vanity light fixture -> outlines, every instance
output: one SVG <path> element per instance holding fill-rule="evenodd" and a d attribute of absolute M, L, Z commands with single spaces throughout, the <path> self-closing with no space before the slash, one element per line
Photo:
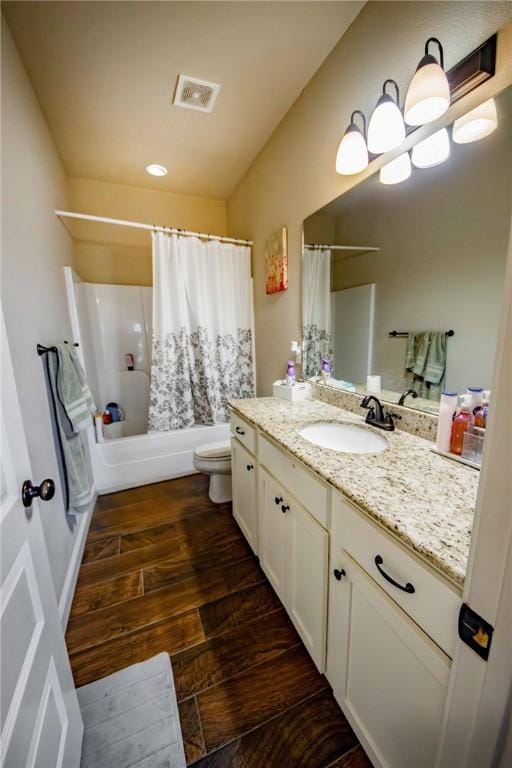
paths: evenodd
<path fill-rule="evenodd" d="M 425 44 L 425 55 L 420 61 L 407 93 L 404 112 L 405 122 L 412 126 L 419 126 L 432 122 L 444 114 L 450 105 L 450 89 L 447 76 L 444 71 L 444 53 L 440 41 L 434 37 L 430 37 Z M 439 62 L 429 51 L 429 47 L 432 43 L 437 44 L 439 51 Z"/>
<path fill-rule="evenodd" d="M 161 177 L 167 175 L 168 172 L 166 167 L 162 165 L 158 164 L 150 164 L 145 167 L 146 172 L 152 176 Z"/>
<path fill-rule="evenodd" d="M 399 104 L 399 87 L 394 79 L 386 79 L 383 85 L 382 93 L 371 116 L 368 129 L 368 150 L 375 154 L 381 154 L 396 148 L 405 140 L 406 135 L 405 126 Z M 385 91 L 388 84 L 394 85 L 396 93 L 396 101 Z"/>
<path fill-rule="evenodd" d="M 495 130 L 498 122 L 495 101 L 491 98 L 474 108 L 454 122 L 452 134 L 453 141 L 458 144 L 465 144 L 477 141 L 487 136 Z"/>
<path fill-rule="evenodd" d="M 408 152 L 405 152 L 394 159 L 385 165 L 380 170 L 380 182 L 387 185 L 392 185 L 404 181 L 410 177 L 412 171 L 410 158 Z"/>
<path fill-rule="evenodd" d="M 450 142 L 448 132 L 446 128 L 441 129 L 414 146 L 412 150 L 412 164 L 418 168 L 429 168 L 440 164 L 448 158 L 450 153 Z"/>
<path fill-rule="evenodd" d="M 355 110 L 352 114 L 350 123 L 345 132 L 340 142 L 337 153 L 336 160 L 336 172 L 342 175 L 352 175 L 363 171 L 368 165 L 369 160 L 366 139 L 366 119 L 363 112 L 359 110 Z M 356 125 L 355 120 L 356 114 L 361 117 L 363 125 L 363 131 Z"/>

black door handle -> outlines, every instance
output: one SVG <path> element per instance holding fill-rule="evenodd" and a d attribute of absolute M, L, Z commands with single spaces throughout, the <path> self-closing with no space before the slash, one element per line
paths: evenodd
<path fill-rule="evenodd" d="M 253 469 L 254 469 L 254 465 L 250 464 L 247 464 L 246 467 L 247 471 L 249 471 Z"/>
<path fill-rule="evenodd" d="M 333 574 L 336 579 L 336 580 L 341 581 L 342 577 L 346 575 L 346 573 L 344 569 L 333 569 Z"/>
<path fill-rule="evenodd" d="M 411 594 L 415 593 L 415 589 L 413 585 L 409 582 L 406 583 L 405 586 L 398 583 L 383 570 L 380 566 L 383 565 L 383 559 L 378 553 L 374 560 L 376 566 L 379 572 L 383 577 L 387 581 L 397 588 L 407 593 Z"/>
<path fill-rule="evenodd" d="M 279 505 L 282 501 L 283 503 L 283 499 L 282 497 L 278 497 L 276 496 L 274 500 L 276 505 Z"/>
<path fill-rule="evenodd" d="M 287 512 L 290 508 L 289 505 L 282 504 L 281 506 L 281 510 L 283 514 Z"/>
<path fill-rule="evenodd" d="M 245 435 L 245 431 L 241 429 L 241 428 L 237 426 L 235 429 L 235 432 L 240 435 Z"/>
<path fill-rule="evenodd" d="M 25 508 L 31 507 L 32 501 L 35 498 L 41 498 L 41 500 L 48 501 L 54 497 L 55 493 L 55 482 L 51 479 L 46 479 L 38 486 L 34 486 L 30 480 L 26 480 L 23 484 L 22 489 L 22 501 Z"/>

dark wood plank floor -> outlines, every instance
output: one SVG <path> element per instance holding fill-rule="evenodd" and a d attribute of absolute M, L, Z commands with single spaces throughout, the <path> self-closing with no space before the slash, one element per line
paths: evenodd
<path fill-rule="evenodd" d="M 325 678 L 317 672 L 291 623 L 233 519 L 230 505 L 216 506 L 208 502 L 206 477 L 196 475 L 100 497 L 94 514 L 79 575 L 66 638 L 77 687 L 164 651 L 171 655 L 188 764 L 208 768 L 372 768 L 335 701 Z"/>

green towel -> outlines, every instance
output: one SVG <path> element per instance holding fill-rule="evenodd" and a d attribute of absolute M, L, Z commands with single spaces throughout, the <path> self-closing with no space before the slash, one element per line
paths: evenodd
<path fill-rule="evenodd" d="M 82 368 L 73 348 L 63 344 L 57 344 L 57 354 L 49 356 L 48 369 L 51 387 L 55 394 L 57 425 L 62 445 L 64 468 L 67 480 L 68 494 L 68 510 L 74 512 L 85 511 L 92 500 L 94 493 L 93 484 L 86 445 L 85 429 L 92 424 L 91 414 L 95 412 L 95 406 Z"/>
<path fill-rule="evenodd" d="M 446 333 L 441 331 L 432 331 L 430 334 L 430 345 L 425 367 L 424 372 L 424 379 L 431 384 L 438 385 L 443 381 L 445 375 L 446 365 Z"/>
<path fill-rule="evenodd" d="M 446 333 L 441 331 L 424 331 L 416 333 L 409 333 L 407 343 L 405 359 L 406 379 L 409 385 L 417 391 L 419 396 L 431 400 L 439 400 L 445 376 L 446 366 Z"/>
<path fill-rule="evenodd" d="M 84 371 L 73 347 L 65 343 L 61 343 L 57 345 L 59 361 L 59 375 L 57 384 L 59 395 L 74 432 L 81 432 L 91 425 L 91 415 L 95 413 L 96 407 L 90 391 Z"/>

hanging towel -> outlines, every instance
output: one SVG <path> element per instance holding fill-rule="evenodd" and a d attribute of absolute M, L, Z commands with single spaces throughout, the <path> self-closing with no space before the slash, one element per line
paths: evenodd
<path fill-rule="evenodd" d="M 84 511 L 93 499 L 93 486 L 85 441 L 85 429 L 92 423 L 91 416 L 95 411 L 95 405 L 88 386 L 85 374 L 73 348 L 65 344 L 56 345 L 57 352 L 47 357 L 47 369 L 55 406 L 56 428 L 59 434 L 68 494 L 68 510 L 74 512 Z"/>
<path fill-rule="evenodd" d="M 430 334 L 430 343 L 429 350 L 424 371 L 424 377 L 427 382 L 434 385 L 439 385 L 444 379 L 446 367 L 446 350 L 447 346 L 446 339 L 446 333 L 442 331 L 432 331 Z"/>
<path fill-rule="evenodd" d="M 409 333 L 407 343 L 405 359 L 405 367 L 409 384 L 417 391 L 419 396 L 428 399 L 435 400 L 439 399 L 445 376 L 446 366 L 446 334 L 442 331 L 424 331 L 416 333 Z"/>
<path fill-rule="evenodd" d="M 58 352 L 60 373 L 58 381 L 59 394 L 74 432 L 84 431 L 91 423 L 91 414 L 95 413 L 96 407 L 89 388 L 85 374 L 74 348 L 65 343 L 56 344 Z"/>

